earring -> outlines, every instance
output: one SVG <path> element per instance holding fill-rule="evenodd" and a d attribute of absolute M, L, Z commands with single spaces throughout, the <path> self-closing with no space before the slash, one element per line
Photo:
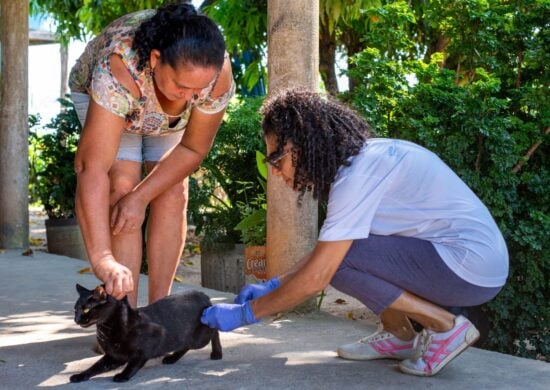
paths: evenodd
<path fill-rule="evenodd" d="M 154 77 L 155 74 L 154 69 L 155 68 L 149 68 L 149 75 L 152 77 Z"/>

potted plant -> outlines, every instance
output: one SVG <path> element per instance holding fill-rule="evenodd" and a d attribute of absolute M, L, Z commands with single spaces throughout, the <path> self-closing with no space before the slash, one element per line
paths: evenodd
<path fill-rule="evenodd" d="M 29 159 L 30 170 L 29 191 L 31 202 L 40 202 L 47 213 L 46 228 L 48 252 L 86 260 L 86 254 L 75 212 L 76 177 L 74 169 L 74 162 L 81 126 L 76 114 L 73 103 L 67 97 L 58 100 L 62 107 L 61 112 L 46 125 L 41 128 L 38 116 L 30 116 Z"/>
<path fill-rule="evenodd" d="M 266 279 L 266 233 L 267 205 L 266 201 L 267 183 L 267 166 L 265 160 L 265 156 L 262 152 L 256 151 L 256 162 L 258 173 L 258 181 L 263 191 L 258 193 L 253 197 L 245 201 L 241 201 L 238 205 L 244 218 L 235 227 L 236 230 L 240 231 L 245 249 L 245 275 L 250 275 L 258 279 Z M 242 192 L 246 193 L 251 186 L 250 183 L 243 183 L 243 187 Z"/>
<path fill-rule="evenodd" d="M 265 147 L 261 133 L 260 117 L 258 110 L 264 98 L 248 97 L 231 102 L 225 119 L 220 128 L 212 149 L 200 168 L 190 179 L 188 214 L 190 224 L 196 225 L 196 233 L 201 239 L 200 247 L 201 255 L 201 274 L 203 286 L 224 291 L 238 292 L 244 283 L 244 247 L 241 234 L 235 227 L 243 218 L 242 211 L 238 205 L 242 202 L 246 202 L 247 197 L 254 198 L 257 193 L 264 191 L 256 179 L 256 150 L 264 150 Z M 251 183 L 246 192 L 242 192 L 242 183 Z"/>

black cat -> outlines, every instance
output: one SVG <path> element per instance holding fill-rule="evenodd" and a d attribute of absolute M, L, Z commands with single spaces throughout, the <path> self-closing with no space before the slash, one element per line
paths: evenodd
<path fill-rule="evenodd" d="M 172 364 L 181 358 L 188 350 L 204 348 L 210 341 L 212 345 L 211 359 L 222 359 L 222 351 L 218 330 L 207 327 L 200 322 L 202 311 L 211 304 L 209 297 L 200 291 L 191 291 L 166 297 L 148 306 L 135 310 L 129 304 L 127 298 L 119 301 L 107 294 L 103 286 L 98 286 L 93 291 L 76 284 L 80 296 L 75 305 L 75 322 L 85 328 L 95 324 L 97 328 L 97 339 L 105 355 L 84 372 L 70 376 L 70 382 L 79 382 L 87 380 L 94 376 L 117 368 L 127 363 L 123 371 L 112 378 L 116 382 L 124 382 L 130 379 L 149 359 L 164 356 L 163 364 Z"/>

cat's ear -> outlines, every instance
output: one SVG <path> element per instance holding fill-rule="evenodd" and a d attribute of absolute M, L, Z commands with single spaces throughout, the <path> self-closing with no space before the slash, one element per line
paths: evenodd
<path fill-rule="evenodd" d="M 79 294 L 83 294 L 84 293 L 89 292 L 89 290 L 77 283 L 76 285 L 76 289 Z"/>
<path fill-rule="evenodd" d="M 94 291 L 94 295 L 98 300 L 102 300 L 106 301 L 108 297 L 108 295 L 105 289 L 105 287 L 104 285 L 100 285 L 99 287 L 98 285 Z"/>

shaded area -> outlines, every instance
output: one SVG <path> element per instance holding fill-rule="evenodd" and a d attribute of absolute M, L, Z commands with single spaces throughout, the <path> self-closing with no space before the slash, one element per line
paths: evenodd
<path fill-rule="evenodd" d="M 150 361 L 128 384 L 117 384 L 115 388 L 164 388 L 168 387 L 210 389 L 280 389 L 287 388 L 316 389 L 402 388 L 413 389 L 436 388 L 456 389 L 471 388 L 512 388 L 547 389 L 550 385 L 550 366 L 541 362 L 470 348 L 437 376 L 432 378 L 418 378 L 399 373 L 395 361 L 350 362 L 337 358 L 334 351 L 338 345 L 355 340 L 374 329 L 355 322 L 320 313 L 305 315 L 290 314 L 276 320 L 270 319 L 260 324 L 222 334 L 221 340 L 225 357 L 217 362 L 209 359 L 210 347 L 190 352 L 174 365 L 163 366 L 158 359 Z M 0 368 L 1 388 L 15 389 L 36 387 L 69 386 L 69 376 L 88 367 L 99 357 L 91 350 L 94 344 L 93 330 L 83 330 L 72 323 L 72 310 L 76 296 L 74 286 L 77 282 L 90 287 L 97 283 L 92 275 L 77 273 L 86 263 L 78 260 L 38 252 L 32 257 L 21 256 L 18 251 L 0 252 L 0 265 L 3 271 L 0 286 Z M 98 389 L 115 387 L 112 378 L 114 371 L 79 385 L 78 388 Z M 175 292 L 191 288 L 204 290 L 216 302 L 231 300 L 234 295 L 176 283 Z M 142 294 L 139 302 L 144 303 L 146 294 Z"/>

